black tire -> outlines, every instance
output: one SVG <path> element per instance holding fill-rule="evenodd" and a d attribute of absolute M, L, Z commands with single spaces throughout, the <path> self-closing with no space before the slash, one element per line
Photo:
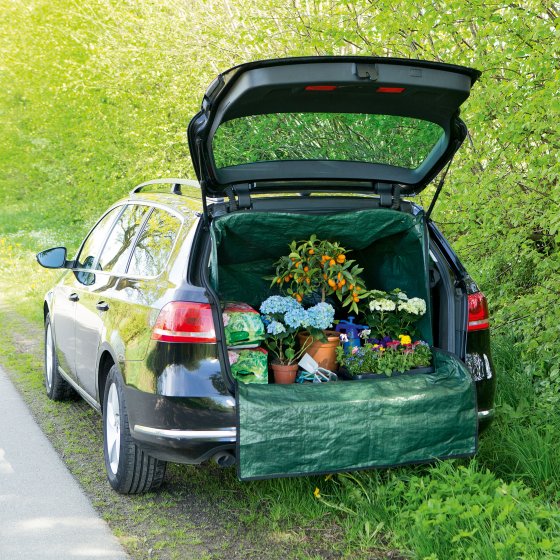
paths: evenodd
<path fill-rule="evenodd" d="M 152 457 L 136 445 L 130 433 L 127 409 L 124 396 L 123 381 L 117 367 L 113 366 L 110 371 L 106 381 L 103 402 L 103 426 L 105 467 L 108 479 L 113 489 L 122 494 L 137 494 L 146 492 L 156 489 L 162 484 L 165 474 L 166 462 Z"/>
<path fill-rule="evenodd" d="M 75 397 L 75 391 L 67 381 L 60 374 L 58 368 L 58 363 L 50 318 L 50 314 L 47 314 L 45 320 L 44 353 L 44 379 L 47 396 L 52 400 L 59 401 L 70 399 Z"/>

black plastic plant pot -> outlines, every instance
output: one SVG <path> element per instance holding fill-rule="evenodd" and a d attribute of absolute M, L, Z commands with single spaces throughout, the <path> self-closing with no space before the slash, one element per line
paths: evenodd
<path fill-rule="evenodd" d="M 418 367 L 403 372 L 395 371 L 390 375 L 373 373 L 365 373 L 353 375 L 344 367 L 339 368 L 338 373 L 339 379 L 354 381 L 358 380 L 373 379 L 385 379 L 393 377 L 435 373 L 432 366 L 428 366 L 426 367 Z"/>

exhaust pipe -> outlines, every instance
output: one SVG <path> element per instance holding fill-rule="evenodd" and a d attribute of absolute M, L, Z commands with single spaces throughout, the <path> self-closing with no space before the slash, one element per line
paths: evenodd
<path fill-rule="evenodd" d="M 229 451 L 222 451 L 215 454 L 212 458 L 218 466 L 224 468 L 233 466 L 236 462 L 236 458 L 234 454 Z"/>

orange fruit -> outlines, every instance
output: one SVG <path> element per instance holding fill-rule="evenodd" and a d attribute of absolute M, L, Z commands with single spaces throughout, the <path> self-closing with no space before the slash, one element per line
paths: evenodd
<path fill-rule="evenodd" d="M 298 268 L 301 264 L 301 262 L 299 261 L 295 263 L 295 267 Z"/>
<path fill-rule="evenodd" d="M 283 281 L 282 280 L 281 278 L 277 278 L 276 283 L 279 284 Z"/>
<path fill-rule="evenodd" d="M 354 297 L 353 300 L 354 302 L 358 302 L 360 301 L 359 297 Z"/>
<path fill-rule="evenodd" d="M 308 285 L 312 282 L 311 281 L 310 278 L 306 278 L 306 281 Z"/>
<path fill-rule="evenodd" d="M 329 263 L 329 264 L 331 267 L 335 265 L 336 263 L 337 262 L 333 259 L 331 259 Z"/>
<path fill-rule="evenodd" d="M 326 281 L 327 279 L 327 274 L 325 273 L 324 272 L 323 277 Z"/>
<path fill-rule="evenodd" d="M 337 289 L 341 289 L 343 286 L 343 285 L 340 281 L 337 285 Z"/>
<path fill-rule="evenodd" d="M 303 272 L 307 272 L 309 271 L 309 267 L 307 266 L 305 266 L 303 270 L 305 271 Z"/>
<path fill-rule="evenodd" d="M 351 285 L 350 283 L 349 288 L 351 291 L 354 287 L 354 285 L 352 284 Z"/>
<path fill-rule="evenodd" d="M 295 294 L 295 297 L 298 302 L 301 302 L 302 300 L 302 296 L 299 294 Z"/>
<path fill-rule="evenodd" d="M 290 278 L 291 277 L 288 276 L 284 277 L 284 282 L 287 282 L 285 283 L 289 282 Z"/>
<path fill-rule="evenodd" d="M 342 274 L 340 271 L 337 276 L 339 281 L 342 279 Z"/>
<path fill-rule="evenodd" d="M 336 286 L 336 282 L 332 279 L 329 279 L 328 281 L 328 285 L 332 288 L 334 288 Z"/>
<path fill-rule="evenodd" d="M 342 287 L 343 286 L 346 284 L 346 280 L 343 278 L 342 278 L 339 283 Z"/>
<path fill-rule="evenodd" d="M 358 293 L 361 289 L 361 287 L 360 286 L 356 286 L 356 288 L 355 288 Z"/>
<path fill-rule="evenodd" d="M 346 259 L 346 258 L 344 254 L 340 254 L 337 256 L 337 260 L 339 264 L 344 263 L 344 262 Z"/>
<path fill-rule="evenodd" d="M 314 249 L 309 249 L 308 253 L 309 255 L 313 255 L 315 253 Z"/>

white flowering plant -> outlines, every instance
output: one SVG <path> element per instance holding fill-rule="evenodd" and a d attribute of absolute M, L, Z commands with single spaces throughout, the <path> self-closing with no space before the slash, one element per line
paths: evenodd
<path fill-rule="evenodd" d="M 312 307 L 305 309 L 300 303 L 290 296 L 273 295 L 263 301 L 260 307 L 261 316 L 266 328 L 265 343 L 268 349 L 280 364 L 290 365 L 298 361 L 303 355 L 314 338 L 324 341 L 326 340 L 323 330 L 331 328 L 334 318 L 334 308 L 330 304 L 323 302 L 319 303 Z M 308 343 L 297 349 L 297 334 L 304 330 L 309 331 L 312 338 L 308 338 Z"/>
<path fill-rule="evenodd" d="M 397 288 L 389 293 L 379 290 L 372 290 L 368 292 L 369 297 L 365 314 L 367 324 L 370 328 L 375 339 L 382 339 L 386 337 L 397 337 L 401 334 L 406 334 L 411 336 L 415 334 L 415 325 L 426 312 L 426 303 L 424 299 L 416 297 L 411 298 L 404 292 Z"/>

